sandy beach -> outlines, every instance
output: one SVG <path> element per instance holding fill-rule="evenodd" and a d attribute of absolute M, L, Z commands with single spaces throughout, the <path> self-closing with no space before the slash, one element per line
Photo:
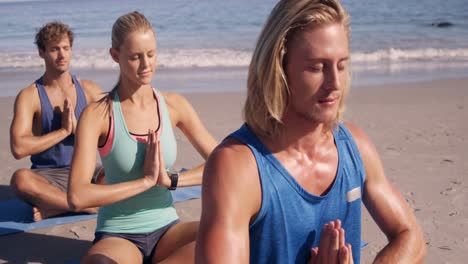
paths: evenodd
<path fill-rule="evenodd" d="M 345 120 L 355 123 L 362 128 L 375 143 L 383 161 L 387 176 L 404 196 L 414 210 L 425 235 L 428 251 L 425 263 L 463 263 L 468 257 L 468 176 L 468 137 L 466 120 L 468 116 L 468 79 L 454 79 L 406 84 L 360 87 L 353 87 L 349 95 Z M 89 220 L 80 222 L 10 235 L 0 236 L 0 263 L 65 263 L 70 260 L 77 259 L 90 247 L 96 220 Z M 193 105 L 208 128 L 218 140 L 222 140 L 228 133 L 238 128 L 242 124 L 241 111 L 245 95 L 243 92 L 183 93 Z M 8 186 L 11 175 L 18 168 L 31 166 L 28 159 L 17 161 L 11 155 L 9 145 L 9 127 L 12 120 L 14 97 L 0 97 L 0 160 L 2 164 L 0 171 L 0 201 L 13 196 Z M 387 241 L 364 209 L 363 218 L 363 240 L 370 244 L 362 250 L 362 263 L 369 263 Z M 202 161 L 183 136 L 178 132 L 178 157 L 176 166 L 180 168 L 194 166 Z M 200 199 L 175 204 L 182 220 L 197 220 L 200 215 Z"/>

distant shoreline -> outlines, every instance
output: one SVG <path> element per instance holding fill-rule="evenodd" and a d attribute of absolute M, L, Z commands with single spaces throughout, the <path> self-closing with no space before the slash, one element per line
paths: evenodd
<path fill-rule="evenodd" d="M 247 79 L 248 68 L 243 66 L 241 67 L 212 67 L 172 68 L 157 68 L 152 83 L 153 86 L 159 89 L 182 93 L 206 93 L 229 92 L 245 92 Z M 461 68 L 456 70 L 451 69 L 433 74 L 429 71 L 424 71 L 424 69 L 409 69 L 405 71 L 391 72 L 385 71 L 381 72 L 367 71 L 352 72 L 352 86 L 356 87 L 411 84 L 418 83 L 425 83 L 440 80 L 456 80 L 468 78 L 468 69 Z M 20 90 L 28 86 L 43 74 L 43 69 L 39 68 L 24 69 L 20 68 L 0 69 L 0 80 L 2 80 L 2 84 L 0 88 L 0 97 L 5 97 L 16 96 Z M 104 91 L 108 91 L 116 84 L 118 77 L 118 69 L 89 69 L 77 68 L 70 71 L 80 78 L 95 81 Z"/>

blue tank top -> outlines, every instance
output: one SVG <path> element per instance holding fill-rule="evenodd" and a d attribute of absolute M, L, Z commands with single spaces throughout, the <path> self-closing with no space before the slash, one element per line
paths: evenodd
<path fill-rule="evenodd" d="M 49 168 L 68 167 L 70 166 L 73 152 L 74 142 L 74 135 L 72 134 L 57 144 L 46 150 L 37 154 L 31 155 L 32 168 Z M 54 111 L 44 87 L 43 79 L 42 77 L 35 81 L 39 95 L 41 104 L 41 117 L 42 127 L 41 136 L 61 128 L 61 113 Z M 87 104 L 86 97 L 80 84 L 74 75 L 71 76 L 76 89 L 76 95 L 77 97 L 75 109 L 75 118 L 78 120 L 81 113 Z"/>
<path fill-rule="evenodd" d="M 250 263 L 307 263 L 310 256 L 310 248 L 318 246 L 322 228 L 324 224 L 333 220 L 340 219 L 345 230 L 346 242 L 351 244 L 355 264 L 360 262 L 361 222 L 361 201 L 365 172 L 357 147 L 349 131 L 341 123 L 333 132 L 334 139 L 338 152 L 338 165 L 337 174 L 333 185 L 327 194 L 323 196 L 317 196 L 308 192 L 295 180 L 275 157 L 261 142 L 246 125 L 230 135 L 249 147 L 255 157 L 260 177 L 262 194 L 262 205 L 256 218 L 249 227 L 250 245 Z"/>

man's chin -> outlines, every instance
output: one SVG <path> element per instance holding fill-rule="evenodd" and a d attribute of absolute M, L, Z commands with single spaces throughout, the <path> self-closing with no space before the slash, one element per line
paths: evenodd
<path fill-rule="evenodd" d="M 69 68 L 67 67 L 58 67 L 60 68 L 56 68 L 56 72 L 59 74 L 63 74 L 68 72 Z"/>
<path fill-rule="evenodd" d="M 59 72 L 64 73 L 68 72 L 68 68 L 64 69 L 60 69 Z"/>

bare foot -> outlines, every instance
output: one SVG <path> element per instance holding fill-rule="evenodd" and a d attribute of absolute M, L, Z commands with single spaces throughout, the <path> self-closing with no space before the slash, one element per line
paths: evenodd
<path fill-rule="evenodd" d="M 63 210 L 47 209 L 40 208 L 36 207 L 33 207 L 33 220 L 36 222 L 41 221 L 41 220 L 55 216 L 66 213 L 68 211 Z"/>
<path fill-rule="evenodd" d="M 37 222 L 51 217 L 60 215 L 69 212 L 69 211 L 57 209 L 47 209 L 35 207 L 33 207 L 33 218 L 34 222 Z M 93 208 L 88 208 L 83 210 L 82 212 L 85 213 L 91 214 L 95 214 L 99 211 L 97 207 Z"/>
<path fill-rule="evenodd" d="M 94 214 L 98 213 L 98 207 L 92 207 L 94 208 L 89 208 L 85 209 L 82 211 L 83 213 Z"/>
<path fill-rule="evenodd" d="M 37 222 L 45 219 L 48 218 L 59 215 L 69 212 L 69 211 L 57 209 L 46 209 L 37 207 L 33 207 L 33 216 L 34 222 Z M 95 214 L 97 213 L 99 208 L 98 207 L 94 207 L 92 208 L 88 208 L 83 210 L 82 212 L 84 213 L 91 214 Z"/>

